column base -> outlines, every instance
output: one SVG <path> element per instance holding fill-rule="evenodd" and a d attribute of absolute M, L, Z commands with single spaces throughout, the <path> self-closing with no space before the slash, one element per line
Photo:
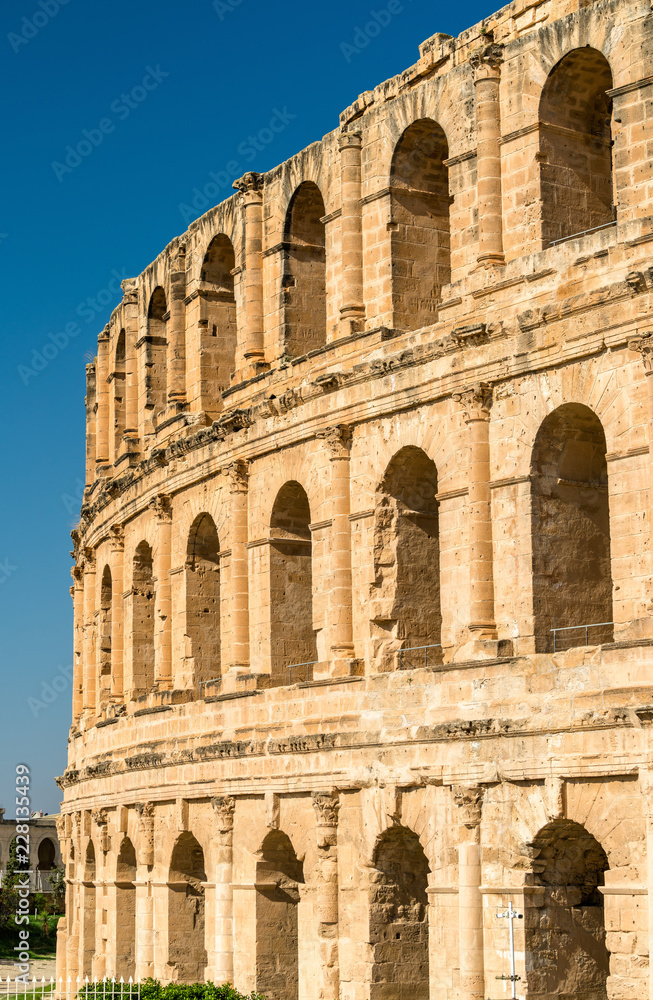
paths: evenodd
<path fill-rule="evenodd" d="M 484 254 L 479 254 L 477 258 L 477 265 L 481 267 L 501 266 L 505 266 L 505 257 L 503 253 L 486 253 Z"/>
<path fill-rule="evenodd" d="M 349 336 L 363 331 L 365 323 L 365 309 L 363 306 L 351 305 L 341 307 L 338 325 L 338 333 L 339 337 Z"/>
<path fill-rule="evenodd" d="M 319 661 L 313 668 L 313 680 L 322 680 L 335 677 L 343 677 L 356 676 L 360 671 L 360 662 L 354 658 L 354 646 L 349 644 L 344 646 L 331 646 L 329 659 Z"/>
<path fill-rule="evenodd" d="M 512 640 L 500 640 L 496 638 L 483 637 L 479 635 L 471 638 L 455 651 L 451 662 L 453 663 L 471 660 L 495 659 L 501 657 L 513 655 L 513 645 Z"/>

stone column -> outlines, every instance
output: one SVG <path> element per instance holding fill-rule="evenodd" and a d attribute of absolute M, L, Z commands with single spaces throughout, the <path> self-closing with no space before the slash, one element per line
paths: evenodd
<path fill-rule="evenodd" d="M 357 131 L 345 131 L 340 134 L 338 141 L 340 156 L 341 189 L 341 269 L 342 305 L 340 309 L 341 327 L 341 334 L 348 334 L 362 329 L 365 316 L 363 288 L 363 254 L 361 188 L 361 150 L 362 146 L 361 133 Z"/>
<path fill-rule="evenodd" d="M 124 684 L 123 650 L 124 636 L 124 613 L 123 602 L 124 580 L 124 533 L 121 525 L 114 525 L 111 529 L 111 562 L 112 584 L 111 617 L 111 683 L 110 700 L 114 703 L 121 703 L 123 698 Z"/>
<path fill-rule="evenodd" d="M 96 455 L 95 461 L 96 475 L 101 474 L 109 464 L 109 372 L 109 360 L 110 340 L 108 327 L 105 327 L 98 340 L 96 396 L 97 400 Z"/>
<path fill-rule="evenodd" d="M 84 552 L 84 658 L 83 673 L 83 715 L 92 716 L 96 709 L 96 636 L 97 632 L 95 599 L 96 595 L 96 569 L 95 552 L 87 547 Z"/>
<path fill-rule="evenodd" d="M 149 504 L 157 519 L 157 540 L 153 557 L 153 573 L 155 580 L 155 609 L 154 642 L 155 652 L 154 675 L 156 690 L 169 690 L 172 685 L 171 646 L 171 604 L 170 581 L 172 532 L 172 509 L 169 495 L 159 494 Z"/>
<path fill-rule="evenodd" d="M 125 327 L 126 376 L 125 381 L 125 424 L 124 437 L 125 441 L 129 440 L 129 451 L 138 452 L 138 372 L 136 343 L 138 339 L 138 279 L 131 278 L 122 281 L 121 286 L 123 293 L 123 316 Z"/>
<path fill-rule="evenodd" d="M 173 260 L 171 270 L 171 285 L 170 318 L 168 324 L 167 394 L 169 403 L 182 409 L 186 401 L 186 365 L 185 332 L 186 308 L 185 302 L 186 292 L 186 247 L 180 246 Z"/>
<path fill-rule="evenodd" d="M 136 809 L 139 815 L 139 843 L 136 851 L 138 862 L 138 876 L 135 883 L 136 901 L 136 940 L 135 945 L 136 967 L 136 979 L 142 979 L 154 975 L 154 920 L 153 899 L 151 883 L 151 870 L 154 863 L 154 806 L 152 802 L 136 803 Z"/>
<path fill-rule="evenodd" d="M 84 653 L 84 623 L 85 615 L 84 592 L 84 574 L 81 566 L 77 565 L 71 571 L 74 582 L 72 589 L 74 617 L 73 679 L 73 693 L 72 697 L 73 725 L 77 725 L 83 710 L 83 696 L 84 680 L 83 675 Z"/>
<path fill-rule="evenodd" d="M 483 640 L 496 640 L 497 634 L 494 615 L 493 547 L 492 540 L 489 429 L 492 388 L 489 384 L 480 382 L 459 393 L 455 393 L 453 399 L 464 407 L 466 422 L 469 428 L 470 444 L 469 489 L 469 526 L 470 540 L 469 553 L 470 575 L 470 617 L 469 630 L 471 638 Z"/>
<path fill-rule="evenodd" d="M 94 482 L 95 477 L 97 419 L 96 403 L 97 385 L 97 371 L 95 362 L 86 366 L 86 394 L 85 399 L 86 421 L 86 442 L 85 485 L 89 486 Z"/>
<path fill-rule="evenodd" d="M 313 794 L 312 798 L 316 816 L 318 857 L 317 868 L 317 906 L 319 949 L 319 961 L 321 972 L 321 980 L 318 987 L 318 1000 L 331 1000 L 340 996 L 339 954 L 338 949 L 339 893 L 337 843 L 337 830 L 339 803 L 339 797 L 337 792 Z"/>
<path fill-rule="evenodd" d="M 230 796 L 220 796 L 211 799 L 216 819 L 214 830 L 216 858 L 214 921 L 213 954 L 208 956 L 209 965 L 212 969 L 212 978 L 216 983 L 233 982 L 233 836 L 233 820 L 236 800 Z"/>
<path fill-rule="evenodd" d="M 230 483 L 231 509 L 231 547 L 230 570 L 231 610 L 231 636 L 229 670 L 239 673 L 249 672 L 249 594 L 248 571 L 248 464 L 245 460 L 237 459 L 228 468 Z"/>
<path fill-rule="evenodd" d="M 653 337 L 653 333 L 648 333 L 630 340 L 628 344 L 629 349 L 640 354 L 644 365 L 646 378 L 649 423 L 648 425 L 649 463 L 649 511 L 650 529 L 653 542 L 653 376 Z M 649 589 L 649 597 L 651 601 L 648 610 L 653 612 L 653 590 Z"/>
<path fill-rule="evenodd" d="M 332 662 L 329 673 L 336 676 L 350 673 L 354 652 L 352 616 L 352 585 L 350 505 L 350 454 L 352 433 L 350 426 L 339 424 L 318 433 L 318 438 L 325 440 L 329 449 L 331 477 L 330 493 L 332 522 L 331 531 L 331 601 L 330 614 L 331 636 L 331 656 Z"/>
<path fill-rule="evenodd" d="M 249 171 L 233 183 L 233 187 L 241 193 L 241 200 L 244 212 L 245 238 L 244 284 L 245 288 L 245 313 L 243 327 L 243 338 L 238 347 L 237 372 L 236 379 L 255 375 L 265 363 L 263 323 L 263 280 L 261 260 L 263 224 L 262 225 L 263 175 Z"/>
<path fill-rule="evenodd" d="M 479 232 L 479 244 L 478 263 L 484 265 L 504 265 L 502 229 L 502 197 L 501 178 L 500 67 L 502 60 L 503 46 L 491 43 L 473 53 L 469 60 L 474 72 L 474 80 L 476 95 L 477 156 L 477 189 Z"/>
<path fill-rule="evenodd" d="M 483 909 L 481 888 L 481 856 L 480 835 L 483 789 L 478 786 L 454 786 L 453 791 L 454 801 L 459 808 L 462 827 L 459 849 L 459 950 L 460 972 L 460 1000 L 484 1000 L 485 993 L 483 925 Z"/>

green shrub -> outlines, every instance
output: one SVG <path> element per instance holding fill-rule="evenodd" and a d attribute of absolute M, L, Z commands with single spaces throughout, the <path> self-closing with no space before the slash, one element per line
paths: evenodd
<path fill-rule="evenodd" d="M 140 985 L 140 1000 L 266 1000 L 262 995 L 254 992 L 246 995 L 239 992 L 230 984 L 197 983 L 191 984 L 171 983 L 165 986 L 155 979 L 147 978 Z M 78 997 L 87 1000 L 137 1000 L 139 993 L 138 985 L 121 984 L 115 980 L 106 979 L 86 986 L 79 991 Z"/>

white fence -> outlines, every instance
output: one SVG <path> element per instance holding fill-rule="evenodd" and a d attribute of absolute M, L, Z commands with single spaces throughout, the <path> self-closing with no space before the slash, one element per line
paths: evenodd
<path fill-rule="evenodd" d="M 56 1000 L 74 1000 L 83 991 L 82 995 L 91 1000 L 140 1000 L 141 992 L 141 980 L 108 979 L 101 980 L 77 977 L 74 981 L 70 977 L 66 979 L 26 977 L 10 978 L 4 979 L 0 976 L 0 997 L 7 997 L 11 1000 L 36 1000 L 40 997 L 52 996 Z"/>
<path fill-rule="evenodd" d="M 51 881 L 51 872 L 43 870 L 36 869 L 29 871 L 30 886 L 29 892 L 53 893 L 53 887 Z M 4 872 L 0 872 L 0 886 L 1 888 Z"/>

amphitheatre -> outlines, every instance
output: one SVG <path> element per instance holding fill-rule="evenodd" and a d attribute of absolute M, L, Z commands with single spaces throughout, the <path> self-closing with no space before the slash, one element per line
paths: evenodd
<path fill-rule="evenodd" d="M 128 279 L 87 371 L 87 464 L 80 526 L 73 532 L 74 674 L 73 715 L 58 831 L 67 875 L 67 911 L 58 931 L 58 974 L 225 982 L 274 1000 L 604 1000 L 653 998 L 649 948 L 653 935 L 653 644 L 652 532 L 653 338 L 653 13 L 645 0 L 517 0 L 455 38 L 437 33 L 422 43 L 414 66 L 359 96 L 328 135 L 266 173 L 245 173 L 229 198 L 192 223 L 137 277 Z M 514 981 L 504 911 L 516 908 Z"/>

